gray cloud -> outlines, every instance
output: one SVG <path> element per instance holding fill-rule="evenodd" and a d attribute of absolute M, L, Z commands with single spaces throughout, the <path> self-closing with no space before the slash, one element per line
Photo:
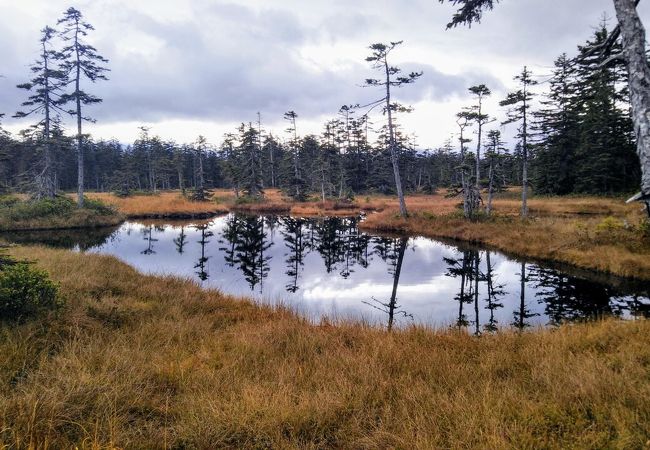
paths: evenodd
<path fill-rule="evenodd" d="M 431 0 L 396 1 L 392 0 L 338 0 L 306 2 L 297 0 L 251 1 L 178 0 L 130 2 L 125 0 L 81 0 L 78 6 L 97 28 L 94 45 L 110 60 L 110 81 L 100 83 L 88 89 L 104 98 L 104 104 L 93 107 L 92 112 L 103 124 L 130 121 L 155 122 L 172 119 L 188 119 L 228 123 L 254 119 L 257 110 L 277 119 L 288 109 L 296 110 L 303 119 L 335 114 L 341 104 L 360 103 L 377 98 L 377 93 L 358 87 L 374 73 L 363 60 L 370 42 L 404 39 L 405 43 L 395 56 L 405 71 L 423 70 L 422 79 L 396 93 L 404 103 L 430 102 L 436 104 L 469 97 L 467 87 L 481 82 L 489 85 L 497 97 L 505 93 L 513 74 L 526 63 L 539 73 L 547 71 L 555 57 L 564 51 L 573 52 L 577 44 L 589 37 L 603 10 L 612 11 L 610 0 L 505 0 L 478 25 L 469 29 L 443 30 L 453 9 Z M 37 56 L 39 30 L 69 5 L 61 0 L 25 0 L 26 5 L 8 4 L 2 8 L 10 12 L 0 18 L 4 34 L 0 44 L 0 75 L 0 112 L 13 113 L 26 95 L 13 87 L 29 78 L 28 64 Z M 332 66 L 321 63 L 334 57 L 343 63 Z M 650 7 L 642 2 L 641 11 L 644 17 L 650 16 Z"/>

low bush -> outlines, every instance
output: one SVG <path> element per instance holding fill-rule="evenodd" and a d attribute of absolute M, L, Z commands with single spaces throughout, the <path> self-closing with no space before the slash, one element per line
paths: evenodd
<path fill-rule="evenodd" d="M 35 316 L 42 312 L 55 310 L 62 306 L 58 293 L 58 286 L 50 280 L 47 273 L 25 262 L 17 262 L 6 259 L 0 262 L 0 321 L 22 321 Z"/>
<path fill-rule="evenodd" d="M 14 198 L 4 201 L 0 200 L 0 214 L 11 220 L 17 221 L 21 221 L 52 216 L 67 216 L 74 212 L 77 208 L 76 201 L 62 195 L 54 198 L 47 198 L 36 200 L 20 201 Z M 102 215 L 110 215 L 115 213 L 115 210 L 111 207 L 98 200 L 84 198 L 84 208 Z"/>

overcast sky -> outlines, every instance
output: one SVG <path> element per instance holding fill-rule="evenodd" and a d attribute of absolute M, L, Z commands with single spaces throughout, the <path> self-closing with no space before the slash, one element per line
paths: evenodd
<path fill-rule="evenodd" d="M 335 117 L 340 105 L 366 102 L 381 97 L 381 93 L 360 86 L 374 73 L 365 61 L 370 43 L 404 40 L 403 46 L 394 53 L 394 62 L 406 71 L 421 70 L 425 75 L 415 84 L 396 92 L 397 99 L 414 107 L 413 113 L 399 118 L 406 132 L 415 134 L 421 147 L 438 147 L 456 131 L 455 112 L 472 101 L 466 89 L 473 84 L 485 83 L 494 91 L 487 112 L 502 118 L 498 103 L 513 86 L 512 77 L 526 64 L 543 80 L 556 57 L 563 52 L 573 54 L 577 44 L 590 37 L 605 11 L 613 18 L 612 0 L 504 0 L 475 27 L 444 30 L 454 8 L 430 0 L 80 0 L 73 2 L 56 0 L 0 0 L 0 112 L 6 113 L 4 127 L 14 132 L 27 124 L 10 118 L 27 94 L 14 86 L 29 79 L 29 66 L 38 54 L 39 29 L 54 24 L 68 6 L 76 6 L 96 29 L 90 38 L 101 54 L 110 60 L 110 80 L 83 88 L 103 98 L 103 103 L 88 109 L 98 122 L 86 127 L 97 138 L 116 138 L 126 143 L 133 140 L 142 124 L 150 125 L 154 134 L 190 143 L 200 133 L 216 144 L 240 123 L 254 121 L 259 110 L 266 129 L 283 134 L 282 114 L 289 110 L 297 111 L 299 134 L 320 133 L 325 120 Z M 646 0 L 639 8 L 645 23 L 650 17 L 650 8 Z"/>

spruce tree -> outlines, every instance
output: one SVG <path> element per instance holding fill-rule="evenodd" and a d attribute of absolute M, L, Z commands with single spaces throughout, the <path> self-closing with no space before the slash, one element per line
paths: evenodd
<path fill-rule="evenodd" d="M 549 82 L 549 90 L 542 101 L 540 110 L 535 112 L 533 127 L 537 141 L 535 157 L 532 162 L 533 182 L 534 190 L 541 194 L 563 195 L 573 192 L 575 180 L 576 149 L 579 139 L 580 114 L 578 108 L 578 98 L 575 62 L 568 58 L 567 54 L 562 54 L 555 62 L 555 66 Z"/>
<path fill-rule="evenodd" d="M 481 184 L 481 170 L 480 170 L 482 138 L 482 127 L 490 121 L 490 116 L 483 113 L 483 102 L 485 98 L 491 95 L 490 89 L 484 84 L 480 84 L 469 88 L 470 93 L 474 95 L 476 102 L 471 108 L 470 118 L 477 124 L 477 138 L 475 176 L 475 188 L 480 200 Z"/>
<path fill-rule="evenodd" d="M 521 141 L 522 155 L 522 198 L 521 217 L 527 217 L 528 213 L 527 199 L 528 195 L 528 162 L 530 135 L 529 123 L 531 104 L 534 95 L 530 88 L 538 83 L 532 79 L 532 73 L 525 66 L 521 73 L 514 78 L 520 85 L 519 89 L 508 94 L 505 100 L 500 102 L 500 106 L 509 106 L 508 117 L 502 124 L 520 123 L 518 137 Z"/>
<path fill-rule="evenodd" d="M 397 47 L 402 44 L 402 41 L 398 41 L 387 44 L 377 43 L 370 46 L 371 55 L 366 58 L 366 61 L 372 63 L 372 68 L 382 73 L 382 79 L 366 79 L 366 85 L 371 86 L 380 87 L 385 93 L 385 97 L 379 100 L 376 104 L 385 103 L 383 108 L 388 120 L 388 144 L 393 170 L 395 185 L 400 207 L 400 213 L 403 218 L 408 216 L 399 168 L 398 152 L 393 119 L 393 113 L 400 111 L 406 111 L 407 109 L 397 103 L 393 102 L 391 88 L 398 88 L 408 84 L 414 83 L 422 74 L 421 72 L 412 72 L 405 76 L 400 76 L 401 71 L 398 67 L 390 65 L 388 58 L 391 52 Z"/>
<path fill-rule="evenodd" d="M 61 97 L 61 89 L 67 82 L 65 73 L 57 68 L 57 63 L 61 58 L 61 54 L 54 50 L 51 43 L 56 34 L 56 30 L 48 26 L 41 30 L 41 52 L 37 61 L 31 65 L 31 72 L 35 75 L 29 82 L 18 85 L 17 87 L 31 92 L 31 96 L 21 105 L 29 108 L 25 111 L 18 111 L 13 117 L 21 118 L 36 114 L 43 116 L 34 126 L 40 131 L 43 154 L 39 170 L 35 178 L 35 190 L 34 194 L 37 199 L 45 197 L 52 198 L 56 195 L 56 164 L 51 137 L 52 121 L 61 109 L 58 105 Z"/>
<path fill-rule="evenodd" d="M 88 116 L 82 115 L 82 107 L 98 103 L 103 100 L 86 92 L 81 85 L 84 78 L 94 83 L 99 80 L 107 80 L 105 73 L 108 69 L 104 65 L 109 61 L 100 55 L 94 47 L 86 43 L 85 39 L 89 32 L 94 30 L 93 26 L 84 20 L 81 12 L 72 7 L 65 11 L 63 17 L 58 21 L 58 25 L 63 25 L 63 30 L 59 33 L 66 46 L 61 50 L 62 62 L 61 68 L 73 85 L 73 90 L 61 96 L 59 104 L 74 103 L 75 107 L 67 112 L 76 117 L 77 125 L 78 184 L 77 189 L 78 197 L 77 201 L 80 208 L 84 206 L 84 157 L 82 125 L 83 121 L 94 121 Z"/>
<path fill-rule="evenodd" d="M 259 132 L 250 124 L 247 126 L 243 124 L 239 128 L 240 138 L 240 143 L 237 150 L 243 164 L 242 169 L 241 185 L 245 195 L 251 198 L 260 198 L 264 196 L 262 170 L 262 148 L 259 144 Z"/>

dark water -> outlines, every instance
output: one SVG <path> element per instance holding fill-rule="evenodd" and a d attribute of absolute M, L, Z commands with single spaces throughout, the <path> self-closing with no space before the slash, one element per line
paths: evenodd
<path fill-rule="evenodd" d="M 538 325 L 552 325 L 610 315 L 626 318 L 650 316 L 649 284 L 556 268 L 510 258 L 500 253 L 475 247 L 463 247 L 425 238 L 377 236 L 358 231 L 358 219 L 331 218 L 321 219 L 227 215 L 203 224 L 145 224 L 129 222 L 114 230 L 23 233 L 3 234 L 4 239 L 25 243 L 33 242 L 97 253 L 114 255 L 145 273 L 172 274 L 195 279 L 204 286 L 218 288 L 227 293 L 255 297 L 267 303 L 282 303 L 315 320 L 325 317 L 362 320 L 390 327 L 417 324 L 466 327 L 472 332 L 481 333 L 512 326 L 522 328 Z"/>

